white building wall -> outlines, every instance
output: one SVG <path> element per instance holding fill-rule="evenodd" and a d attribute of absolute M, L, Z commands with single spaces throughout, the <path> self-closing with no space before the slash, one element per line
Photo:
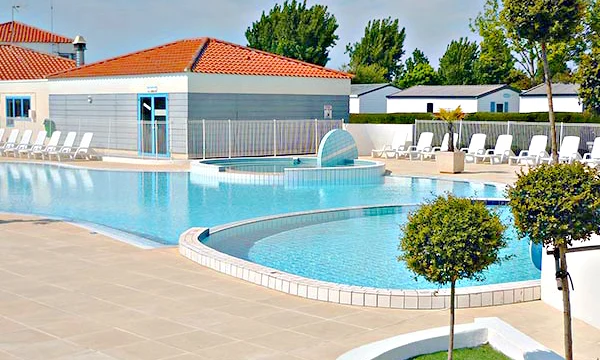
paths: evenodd
<path fill-rule="evenodd" d="M 378 90 L 359 96 L 360 102 L 360 113 L 386 113 L 387 109 L 387 96 L 398 92 L 400 90 L 392 86 L 388 86 Z"/>
<path fill-rule="evenodd" d="M 360 98 L 351 96 L 349 100 L 349 113 L 353 114 L 357 114 L 360 113 Z"/>
<path fill-rule="evenodd" d="M 79 94 L 134 94 L 155 92 L 158 93 L 184 93 L 188 92 L 188 81 L 187 74 L 171 74 L 167 75 L 143 76 L 126 76 L 99 78 L 81 78 L 49 79 L 49 90 L 51 94 L 68 94 L 72 95 Z"/>
<path fill-rule="evenodd" d="M 515 91 L 508 89 L 503 89 L 478 99 L 477 112 L 490 112 L 491 108 L 491 103 L 493 102 L 497 104 L 504 104 L 508 103 L 508 111 L 504 108 L 504 112 L 519 112 L 520 101 L 519 100 L 519 93 Z"/>
<path fill-rule="evenodd" d="M 387 113 L 427 113 L 427 103 L 433 103 L 433 112 L 439 112 L 440 108 L 449 109 L 455 109 L 460 105 L 463 111 L 467 113 L 472 113 L 477 112 L 478 106 L 477 99 L 467 98 L 387 98 Z"/>
<path fill-rule="evenodd" d="M 537 112 L 548 112 L 548 101 L 546 96 L 522 96 L 520 99 L 520 112 L 524 113 Z M 583 105 L 577 96 L 554 96 L 553 100 L 554 112 L 583 112 Z"/>
<path fill-rule="evenodd" d="M 309 78 L 301 77 L 271 76 L 260 76 L 219 74 L 189 73 L 189 93 L 196 93 L 246 94 L 286 94 L 309 95 L 350 95 L 350 79 Z"/>
<path fill-rule="evenodd" d="M 14 124 L 14 128 L 39 130 L 43 129 L 43 120 L 49 117 L 49 102 L 48 81 L 44 79 L 38 80 L 1 81 L 0 82 L 0 127 L 6 127 L 6 96 L 29 96 L 31 99 L 31 108 L 35 113 L 35 117 L 22 120 L 15 120 Z"/>
<path fill-rule="evenodd" d="M 572 315 L 577 318 L 595 327 L 600 329 L 600 306 L 598 306 L 600 297 L 600 288 L 598 280 L 598 274 L 600 274 L 600 250 L 592 250 L 584 252 L 567 253 L 567 260 L 568 270 L 571 276 L 575 290 L 571 289 L 570 296 Z M 562 311 L 563 307 L 562 298 L 562 292 L 557 290 L 555 275 L 555 271 L 554 256 L 543 253 L 542 260 L 541 295 L 543 301 L 552 306 Z M 600 245 L 600 236 L 594 236 L 591 241 L 583 243 L 579 242 L 575 242 L 576 246 Z"/>
<path fill-rule="evenodd" d="M 403 132 L 408 134 L 408 140 L 412 142 L 414 126 L 411 124 L 346 124 L 345 129 L 352 135 L 356 142 L 360 156 L 370 156 L 373 149 L 380 149 L 385 145 L 391 145 L 395 134 L 398 132 Z"/>

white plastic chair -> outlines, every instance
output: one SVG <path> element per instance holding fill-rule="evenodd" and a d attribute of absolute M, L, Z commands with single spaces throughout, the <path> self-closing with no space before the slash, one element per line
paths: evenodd
<path fill-rule="evenodd" d="M 536 165 L 539 163 L 540 159 L 548 156 L 548 153 L 546 152 L 547 142 L 548 137 L 545 135 L 534 135 L 530 141 L 530 145 L 528 150 L 521 150 L 518 156 L 509 156 L 509 165 L 513 165 L 513 160 L 515 164 L 523 164 Z"/>
<path fill-rule="evenodd" d="M 13 129 L 9 135 L 9 136 L 6 142 L 1 146 L 0 147 L 0 153 L 1 155 L 4 151 L 15 147 L 16 145 L 19 132 L 19 129 Z"/>
<path fill-rule="evenodd" d="M 433 140 L 433 132 L 424 132 L 420 134 L 417 145 L 413 145 L 409 146 L 406 150 L 402 151 L 397 151 L 396 153 L 398 158 L 401 157 L 408 156 L 412 160 L 413 156 L 417 156 L 423 151 L 431 149 L 431 145 Z"/>
<path fill-rule="evenodd" d="M 581 156 L 578 151 L 579 151 L 580 138 L 577 136 L 567 136 L 563 138 L 560 148 L 558 152 L 558 163 L 571 163 L 576 160 L 582 160 Z M 547 163 L 549 164 L 553 162 L 552 156 L 548 155 L 540 159 L 540 163 Z"/>
<path fill-rule="evenodd" d="M 436 153 L 441 151 L 446 152 L 444 151 L 449 151 L 449 142 L 450 134 L 446 133 L 443 138 L 442 141 L 441 146 L 437 147 L 433 147 L 430 152 L 422 152 L 419 159 L 423 160 L 429 156 L 432 160 L 436 158 Z M 454 149 L 457 149 L 458 141 L 458 134 L 454 132 L 453 137 L 453 141 Z"/>
<path fill-rule="evenodd" d="M 498 137 L 494 149 L 489 149 L 483 154 L 479 155 L 475 155 L 475 164 L 480 160 L 485 163 L 485 160 L 489 160 L 491 164 L 501 164 L 508 161 L 509 157 L 516 155 L 511 151 L 513 136 L 504 134 Z"/>
<path fill-rule="evenodd" d="M 32 151 L 28 153 L 28 158 L 32 158 L 30 157 L 36 158 L 37 155 L 40 155 L 43 160 L 44 156 L 49 153 L 48 152 L 57 150 L 59 141 L 60 140 L 61 132 L 59 131 L 54 131 L 52 134 L 48 143 L 46 146 L 39 149 L 32 150 Z"/>
<path fill-rule="evenodd" d="M 70 156 L 73 151 L 74 144 L 76 137 L 76 132 L 68 132 L 62 147 L 59 149 L 52 150 L 47 152 L 48 158 L 51 159 L 54 154 L 59 162 L 61 159 L 61 155 L 63 155 Z"/>
<path fill-rule="evenodd" d="M 407 139 L 408 134 L 404 132 L 396 132 L 392 140 L 392 144 L 386 144 L 380 149 L 372 149 L 372 157 L 383 157 L 385 154 L 388 159 L 387 153 L 390 152 L 392 157 L 396 157 L 396 152 L 399 148 L 404 147 Z"/>
<path fill-rule="evenodd" d="M 79 146 L 76 150 L 71 157 L 71 159 L 75 159 L 79 157 L 89 159 L 93 158 L 91 157 L 99 158 L 99 156 L 94 150 L 91 146 L 91 142 L 93 138 L 93 133 L 89 132 L 84 133 Z"/>
<path fill-rule="evenodd" d="M 24 131 L 20 141 L 17 145 L 3 150 L 5 156 L 8 156 L 9 153 L 12 153 L 15 158 L 20 150 L 29 148 L 30 142 L 32 135 L 32 130 L 28 129 Z"/>
<path fill-rule="evenodd" d="M 461 148 L 460 151 L 466 152 L 465 158 L 465 162 L 475 162 L 475 156 L 485 154 L 485 142 L 488 135 L 481 133 L 477 133 L 472 135 L 468 148 Z"/>
<path fill-rule="evenodd" d="M 5 128 L 0 128 L 0 145 L 1 147 L 4 143 L 3 140 L 5 132 Z"/>
<path fill-rule="evenodd" d="M 596 137 L 594 140 L 591 151 L 587 153 L 585 153 L 581 161 L 583 163 L 588 165 L 592 167 L 594 167 L 600 164 L 600 137 Z"/>
<path fill-rule="evenodd" d="M 44 130 L 38 132 L 37 136 L 32 146 L 27 148 L 18 150 L 18 154 L 20 158 L 22 154 L 27 154 L 27 155 L 29 159 L 29 154 L 33 151 L 37 150 L 41 150 L 44 146 L 44 144 L 47 132 Z"/>

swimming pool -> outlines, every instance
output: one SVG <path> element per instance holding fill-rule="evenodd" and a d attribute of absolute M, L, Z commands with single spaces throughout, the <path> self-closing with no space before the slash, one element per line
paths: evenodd
<path fill-rule="evenodd" d="M 437 194 L 451 192 L 459 196 L 471 196 L 491 198 L 503 197 L 503 186 L 423 178 L 401 177 L 386 177 L 383 184 L 342 186 L 320 186 L 289 188 L 278 186 L 257 186 L 225 183 L 209 184 L 194 183 L 189 173 L 173 173 L 106 171 L 66 168 L 48 165 L 17 163 L 0 163 L 0 211 L 60 217 L 69 220 L 95 223 L 145 237 L 164 244 L 176 244 L 180 234 L 191 227 L 208 227 L 256 217 L 302 211 L 364 205 L 418 203 Z"/>

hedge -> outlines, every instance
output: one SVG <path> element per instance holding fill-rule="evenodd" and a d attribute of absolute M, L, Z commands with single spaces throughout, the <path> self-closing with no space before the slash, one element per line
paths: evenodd
<path fill-rule="evenodd" d="M 435 118 L 432 113 L 394 113 L 390 114 L 350 114 L 350 123 L 394 124 L 413 124 L 415 119 L 422 120 L 427 120 Z M 548 113 L 502 113 L 480 112 L 466 115 L 465 121 L 504 121 L 527 122 L 548 122 Z M 600 117 L 585 113 L 556 113 L 556 122 L 573 123 L 600 123 Z"/>

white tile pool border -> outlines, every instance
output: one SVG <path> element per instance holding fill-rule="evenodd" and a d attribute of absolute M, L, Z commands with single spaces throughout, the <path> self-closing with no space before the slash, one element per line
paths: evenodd
<path fill-rule="evenodd" d="M 404 205 L 396 205 L 356 207 L 330 210 L 320 210 L 266 217 L 238 222 L 214 228 L 191 228 L 181 235 L 179 241 L 179 251 L 181 255 L 201 265 L 231 276 L 268 288 L 299 297 L 339 304 L 371 307 L 421 310 L 444 309 L 450 306 L 450 289 L 428 290 L 396 290 L 344 285 L 311 279 L 287 273 L 222 253 L 203 244 L 200 240 L 213 233 L 241 226 L 253 224 L 267 220 L 273 220 L 312 214 L 325 214 L 344 210 L 371 209 L 381 207 L 408 206 Z M 457 288 L 456 292 L 456 308 L 472 308 L 510 304 L 541 299 L 540 280 L 525 281 Z"/>

